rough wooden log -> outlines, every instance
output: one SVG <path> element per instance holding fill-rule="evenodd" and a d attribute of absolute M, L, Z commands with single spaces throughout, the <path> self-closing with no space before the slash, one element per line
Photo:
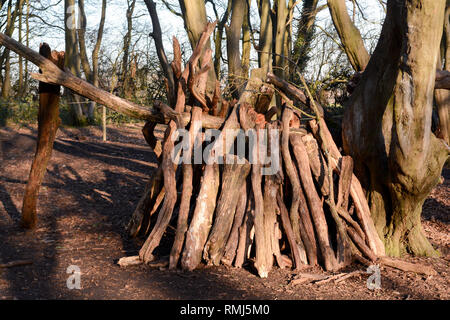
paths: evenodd
<path fill-rule="evenodd" d="M 337 208 L 335 200 L 334 184 L 333 173 L 333 167 L 331 163 L 332 159 L 330 152 L 326 153 L 328 178 L 330 182 L 330 189 L 328 198 L 326 199 L 326 203 L 328 204 L 332 217 L 335 222 L 337 233 L 336 237 L 337 243 L 337 258 L 338 268 L 344 267 L 351 263 L 351 259 L 352 251 L 350 241 L 344 223 L 341 219 L 337 211 Z M 327 146 L 323 147 L 327 150 L 329 150 L 328 144 Z M 321 123 L 324 123 L 323 119 Z M 320 134 L 323 136 L 323 133 Z"/>
<path fill-rule="evenodd" d="M 359 275 L 363 273 L 363 271 L 359 270 L 357 270 L 346 274 L 342 276 L 337 279 L 334 280 L 334 283 L 339 283 L 356 275 Z"/>
<path fill-rule="evenodd" d="M 139 256 L 131 256 L 127 257 L 121 257 L 117 263 L 119 266 L 124 268 L 126 267 L 140 265 L 143 263 Z"/>
<path fill-rule="evenodd" d="M 287 266 L 285 262 L 282 258 L 281 252 L 279 244 L 279 238 L 280 234 L 279 227 L 277 221 L 277 215 L 279 214 L 279 210 L 276 197 L 278 191 L 281 187 L 281 183 L 280 178 L 276 175 L 268 175 L 264 177 L 264 232 L 266 236 L 266 242 L 265 246 L 271 249 L 272 254 L 275 256 L 278 266 L 283 269 Z M 272 258 L 269 263 L 273 264 Z"/>
<path fill-rule="evenodd" d="M 285 108 L 282 115 L 282 123 L 281 148 L 283 159 L 285 171 L 290 182 L 292 186 L 292 201 L 289 213 L 292 227 L 296 241 L 299 245 L 301 251 L 305 252 L 304 246 L 301 239 L 300 233 L 299 220 L 300 218 L 298 210 L 299 206 L 299 199 L 297 196 L 299 193 L 301 188 L 297 172 L 293 164 L 289 149 L 290 121 L 293 115 L 293 111 L 289 108 Z"/>
<path fill-rule="evenodd" d="M 154 259 L 153 253 L 154 249 L 158 246 L 172 216 L 173 210 L 177 200 L 177 194 L 175 172 L 175 168 L 172 159 L 172 151 L 174 147 L 174 143 L 171 138 L 171 136 L 175 131 L 177 127 L 174 121 L 170 121 L 168 130 L 166 130 L 165 140 L 163 146 L 163 154 L 162 152 L 163 159 L 161 165 L 163 171 L 165 194 L 163 205 L 158 214 L 158 217 L 155 226 L 138 254 L 146 264 Z"/>
<path fill-rule="evenodd" d="M 266 278 L 271 270 L 273 265 L 273 254 L 271 246 L 270 235 L 265 232 L 265 215 L 264 200 L 262 190 L 262 182 L 261 165 L 256 163 L 252 165 L 252 176 L 251 174 L 252 187 L 255 203 L 255 220 L 254 218 L 255 234 L 256 256 L 254 265 L 258 273 L 261 278 Z M 259 153 L 259 138 L 258 140 L 254 145 L 252 151 L 255 159 Z"/>
<path fill-rule="evenodd" d="M 307 105 L 307 100 L 308 100 L 305 94 L 299 89 L 293 85 L 286 81 L 280 78 L 274 74 L 269 72 L 267 75 L 267 80 L 270 84 L 271 83 L 280 89 L 287 94 L 290 95 L 292 100 L 297 100 L 303 104 L 303 105 Z"/>
<path fill-rule="evenodd" d="M 309 206 L 311 215 L 313 219 L 320 249 L 327 270 L 332 270 L 334 267 L 334 255 L 332 249 L 329 245 L 328 228 L 325 218 L 325 214 L 323 210 L 323 206 L 320 198 L 316 190 L 312 176 L 307 153 L 306 148 L 301 138 L 295 135 L 291 135 L 291 142 L 297 162 L 299 173 Z M 309 213 L 303 217 L 303 220 L 307 229 L 313 245 L 312 250 L 316 250 L 314 232 L 309 214 Z M 317 259 L 317 252 L 315 257 L 312 258 Z"/>
<path fill-rule="evenodd" d="M 336 204 L 336 208 L 342 208 L 347 211 L 348 206 L 348 199 L 350 191 L 352 177 L 353 171 L 353 159 L 349 156 L 345 156 L 341 158 L 341 163 L 340 168 L 341 168 L 339 177 L 338 194 L 338 200 Z"/>
<path fill-rule="evenodd" d="M 247 196 L 248 192 L 247 187 L 247 182 L 241 188 L 236 210 L 234 217 L 233 224 L 227 243 L 224 254 L 221 261 L 224 265 L 231 266 L 236 255 L 239 239 L 239 229 L 243 222 L 243 221 L 247 206 Z"/>
<path fill-rule="evenodd" d="M 205 91 L 206 91 L 206 83 L 208 75 L 208 71 L 212 65 L 210 64 L 212 57 L 212 49 L 206 49 L 204 57 L 203 57 L 201 69 L 196 73 L 196 65 L 189 62 L 190 75 L 188 81 L 188 88 L 194 98 L 195 98 L 202 108 L 205 113 L 209 112 L 209 108 L 207 103 Z"/>
<path fill-rule="evenodd" d="M 430 276 L 436 275 L 437 273 L 432 267 L 423 265 L 421 264 L 417 264 L 411 263 L 388 257 L 381 257 L 381 264 L 404 271 L 408 272 L 412 272 L 420 274 L 424 274 Z"/>
<path fill-rule="evenodd" d="M 147 219 L 147 222 L 149 222 L 149 213 L 155 205 L 156 197 L 162 192 L 163 184 L 163 176 L 162 169 L 158 168 L 155 173 L 151 176 L 150 180 L 147 184 L 143 195 L 140 199 L 134 211 L 126 229 L 131 237 L 135 237 L 143 227 L 145 228 L 144 220 Z"/>
<path fill-rule="evenodd" d="M 253 240 L 253 236 L 252 231 L 254 224 L 254 203 L 253 194 L 249 189 L 247 207 L 243 222 L 239 229 L 239 238 L 238 247 L 236 252 L 236 256 L 234 264 L 235 268 L 241 268 L 244 262 L 248 256 L 249 249 Z"/>
<path fill-rule="evenodd" d="M 165 190 L 163 185 L 160 192 L 157 196 L 149 213 L 145 216 L 141 230 L 143 236 L 148 235 L 150 232 L 151 224 L 151 220 L 154 214 L 160 209 L 160 205 L 162 204 L 165 197 Z"/>
<path fill-rule="evenodd" d="M 315 274 L 305 273 L 300 273 L 288 284 L 296 286 L 294 285 L 307 284 L 316 281 L 325 280 L 323 279 L 328 279 L 328 276 L 324 275 Z"/>
<path fill-rule="evenodd" d="M 353 242 L 356 246 L 366 257 L 372 261 L 376 261 L 378 257 L 377 256 L 365 243 L 361 237 L 351 228 L 347 228 L 347 232 Z"/>
<path fill-rule="evenodd" d="M 59 86 L 50 85 L 40 82 L 39 91 L 38 133 L 36 151 L 31 168 L 28 181 L 25 190 L 25 194 L 23 199 L 22 216 L 22 226 L 29 228 L 35 227 L 37 220 L 37 214 L 36 209 L 40 186 L 44 176 L 49 159 L 50 160 L 57 131 L 60 123 L 59 114 L 60 90 Z M 40 53 L 44 56 L 52 61 L 51 63 L 56 69 L 63 68 L 64 64 L 64 53 L 53 51 L 53 53 L 47 43 L 40 45 Z"/>
<path fill-rule="evenodd" d="M 164 103 L 160 101 L 156 100 L 153 105 L 155 109 L 160 111 L 164 117 L 165 121 L 166 121 L 170 120 L 175 122 L 177 128 L 184 128 L 183 122 L 180 111 L 176 111 L 170 107 Z M 179 110 L 184 110 L 184 106 L 180 106 Z"/>
<path fill-rule="evenodd" d="M 207 242 L 204 249 L 204 259 L 208 262 L 214 265 L 219 265 L 225 250 L 226 245 L 232 226 L 240 193 L 250 171 L 251 166 L 246 159 L 244 164 L 239 164 L 237 156 L 228 156 L 226 159 L 223 170 L 221 182 L 221 189 L 219 198 L 216 209 L 214 223 Z M 229 161 L 234 163 L 227 164 Z"/>
<path fill-rule="evenodd" d="M 351 227 L 355 229 L 355 230 L 361 238 L 365 241 L 366 236 L 365 236 L 364 232 L 361 228 L 359 224 L 354 220 L 353 219 L 347 211 L 341 207 L 342 208 L 338 208 L 337 211 L 340 217 L 342 217 Z"/>
<path fill-rule="evenodd" d="M 190 270 L 194 270 L 201 261 L 203 249 L 208 237 L 209 232 L 211 228 L 214 211 L 216 204 L 216 199 L 219 187 L 219 168 L 218 164 L 210 164 L 205 167 L 201 183 L 201 187 L 197 198 L 194 213 L 186 235 L 185 247 L 182 254 L 181 265 L 183 269 Z"/>
<path fill-rule="evenodd" d="M 346 231 L 346 227 L 337 212 L 336 205 L 335 206 L 334 196 L 330 196 L 326 201 L 329 207 L 331 214 L 336 226 L 337 231 L 336 238 L 337 245 L 336 264 L 336 269 L 342 268 L 348 265 L 352 262 L 352 251 L 350 241 Z M 329 193 L 332 194 L 332 192 Z"/>
<path fill-rule="evenodd" d="M 339 273 L 339 274 L 328 277 L 326 279 L 320 280 L 313 282 L 317 285 L 320 285 L 333 281 L 336 283 L 338 283 L 347 279 L 353 276 L 364 273 L 362 272 L 364 271 L 358 270 L 353 272 L 347 273 Z"/>
<path fill-rule="evenodd" d="M 286 236 L 288 240 L 292 255 L 292 259 L 295 264 L 295 268 L 298 270 L 302 269 L 302 266 L 306 264 L 306 255 L 302 257 L 297 243 L 292 228 L 289 217 L 289 214 L 282 198 L 279 191 L 277 194 L 277 201 L 280 212 L 283 228 L 285 232 Z"/>
<path fill-rule="evenodd" d="M 170 256 L 169 268 L 172 269 L 177 267 L 183 244 L 185 239 L 185 235 L 188 228 L 188 218 L 190 209 L 190 205 L 193 187 L 193 168 L 191 162 L 182 164 L 183 173 L 182 194 L 178 216 L 176 233 Z M 192 120 L 189 132 L 189 145 L 185 155 L 182 156 L 188 159 L 192 159 L 192 150 L 197 139 L 196 135 L 199 128 L 195 125 L 201 119 L 202 109 L 197 107 L 193 107 L 192 112 Z"/>
<path fill-rule="evenodd" d="M 308 133 L 307 135 L 303 135 L 302 139 L 305 145 L 306 150 L 309 160 L 310 167 L 316 182 L 320 186 L 320 190 L 323 196 L 327 196 L 329 193 L 329 185 L 328 176 L 325 169 L 326 165 L 325 160 L 319 148 L 318 144 L 313 135 Z"/>
<path fill-rule="evenodd" d="M 157 125 L 157 123 L 155 122 L 151 122 L 147 121 L 144 126 L 142 130 L 142 132 L 147 143 L 155 153 L 159 161 L 159 159 L 162 151 L 161 144 L 158 145 L 158 140 L 155 136 L 154 131 Z"/>

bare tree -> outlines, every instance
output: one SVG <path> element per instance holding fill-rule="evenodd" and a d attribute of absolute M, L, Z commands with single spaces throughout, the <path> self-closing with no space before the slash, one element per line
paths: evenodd
<path fill-rule="evenodd" d="M 98 28 L 96 41 L 92 53 L 91 57 L 92 61 L 92 69 L 89 61 L 87 53 L 85 36 L 86 30 L 87 21 L 84 6 L 84 0 L 78 0 L 78 4 L 80 17 L 80 27 L 78 31 L 78 36 L 80 53 L 81 63 L 86 79 L 90 82 L 95 86 L 99 86 L 98 66 L 99 56 L 99 52 L 101 47 L 103 36 L 106 14 L 106 0 L 102 0 L 101 17 Z M 93 122 L 94 118 L 95 102 L 90 102 L 87 115 L 89 120 Z"/>
<path fill-rule="evenodd" d="M 65 33 L 65 67 L 77 76 L 81 76 L 81 63 L 79 49 L 79 41 L 78 41 L 76 16 L 75 12 L 76 6 L 76 0 L 65 0 L 64 3 L 65 15 L 64 13 Z M 81 103 L 81 98 L 69 90 L 65 94 L 66 98 L 71 108 L 74 125 L 80 125 L 85 124 L 86 120 Z"/>

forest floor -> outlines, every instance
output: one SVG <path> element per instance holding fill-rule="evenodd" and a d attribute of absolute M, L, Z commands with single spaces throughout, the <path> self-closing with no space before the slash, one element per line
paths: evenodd
<path fill-rule="evenodd" d="M 138 254 L 142 240 L 130 239 L 125 232 L 125 227 L 155 167 L 155 155 L 146 144 L 137 125 L 108 128 L 108 142 L 101 141 L 101 130 L 95 127 L 76 129 L 59 129 L 52 156 L 40 193 L 38 205 L 38 225 L 34 231 L 25 231 L 19 227 L 22 199 L 34 153 L 37 131 L 34 126 L 0 128 L 0 264 L 18 260 L 32 260 L 31 265 L 0 269 L 0 299 L 269 299 L 385 299 L 394 300 L 417 299 L 450 299 L 450 259 L 450 169 L 443 170 L 444 182 L 435 189 L 424 204 L 423 225 L 430 242 L 443 253 L 440 258 L 404 258 L 409 261 L 430 265 L 438 272 L 436 276 L 424 276 L 381 267 L 381 289 L 372 291 L 366 286 L 369 275 L 364 266 L 355 264 L 343 271 L 361 270 L 362 273 L 338 283 L 295 285 L 293 281 L 298 273 L 294 271 L 274 269 L 267 279 L 259 279 L 250 268 L 203 267 L 192 272 L 172 271 L 141 266 L 121 268 L 116 264 L 119 258 Z M 81 271 L 81 290 L 67 289 L 67 267 L 77 265 Z M 318 267 L 303 272 L 326 274 Z"/>

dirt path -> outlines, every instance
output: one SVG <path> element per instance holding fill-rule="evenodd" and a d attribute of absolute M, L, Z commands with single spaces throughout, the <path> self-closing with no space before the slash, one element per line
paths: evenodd
<path fill-rule="evenodd" d="M 436 188 L 424 206 L 424 228 L 432 243 L 443 253 L 440 259 L 422 258 L 408 258 L 433 266 L 439 274 L 430 278 L 385 268 L 381 269 L 381 290 L 370 291 L 366 285 L 368 274 L 363 274 L 338 283 L 295 285 L 290 284 L 296 272 L 276 269 L 266 280 L 258 278 L 251 270 L 220 267 L 207 267 L 191 272 L 159 270 L 143 266 L 121 269 L 115 263 L 120 257 L 137 254 L 142 241 L 127 238 L 124 228 L 154 167 L 155 155 L 146 145 L 137 126 L 109 128 L 109 142 L 105 143 L 100 140 L 101 134 L 99 128 L 63 129 L 59 131 L 55 147 L 40 194 L 38 206 L 39 223 L 36 231 L 24 231 L 17 226 L 20 219 L 21 202 L 35 147 L 36 128 L 31 126 L 23 128 L 0 128 L 0 263 L 16 260 L 33 260 L 33 265 L 4 269 L 0 269 L 0 299 L 450 299 L 449 279 L 450 237 L 449 229 L 450 207 L 450 170 L 444 171 L 445 182 Z M 69 290 L 66 285 L 67 267 L 77 265 L 81 271 L 81 290 Z M 366 270 L 362 266 L 356 265 L 347 270 Z M 306 272 L 323 273 L 318 268 Z"/>

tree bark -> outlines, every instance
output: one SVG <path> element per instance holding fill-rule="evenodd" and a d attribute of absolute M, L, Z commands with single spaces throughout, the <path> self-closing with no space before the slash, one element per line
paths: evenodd
<path fill-rule="evenodd" d="M 337 32 L 340 38 L 350 63 L 356 71 L 360 71 L 364 70 L 370 58 L 370 56 L 365 47 L 360 33 L 351 20 L 346 7 L 345 0 L 328 0 L 328 5 L 333 22 Z"/>
<path fill-rule="evenodd" d="M 447 90 L 439 89 L 435 91 L 435 96 L 438 112 L 439 122 L 439 126 L 440 132 L 438 133 L 438 137 L 442 138 L 446 143 L 450 145 L 450 107 L 449 109 L 450 101 L 450 92 Z M 438 58 L 438 63 L 437 68 L 445 70 L 446 71 L 450 71 L 450 6 L 447 5 L 444 18 L 444 33 L 442 38 L 443 52 L 443 57 Z M 442 60 L 445 60 L 445 62 L 442 68 Z"/>
<path fill-rule="evenodd" d="M 310 48 L 314 32 L 314 24 L 317 12 L 318 0 L 304 0 L 303 4 L 301 16 L 298 25 L 297 32 L 295 41 L 293 45 L 293 52 L 292 57 L 296 64 L 300 73 L 302 73 L 306 66 L 309 59 Z M 291 79 L 295 79 L 295 71 L 291 75 Z"/>
<path fill-rule="evenodd" d="M 227 42 L 228 72 L 228 80 L 230 87 L 231 93 L 234 98 L 238 99 L 243 88 L 244 81 L 245 81 L 242 68 L 240 49 L 240 43 L 242 28 L 246 14 L 247 0 L 232 0 L 232 9 L 230 26 L 226 26 Z"/>
<path fill-rule="evenodd" d="M 431 114 L 436 65 L 441 36 L 445 5 L 445 0 L 429 1 L 409 0 L 397 1 L 389 0 L 387 14 L 379 42 L 358 86 L 348 102 L 343 124 L 344 150 L 354 157 L 356 173 L 363 182 L 369 195 L 371 213 L 380 236 L 384 238 L 387 253 L 396 257 L 408 251 L 417 255 L 437 256 L 437 252 L 432 247 L 424 235 L 420 220 L 422 205 L 429 193 L 438 182 L 443 165 L 448 156 L 448 152 L 442 140 L 436 138 L 431 131 Z"/>
<path fill-rule="evenodd" d="M 170 105 L 174 106 L 176 102 L 176 89 L 174 75 L 172 68 L 168 61 L 163 45 L 162 34 L 160 23 L 156 8 L 156 4 L 151 0 L 144 0 L 150 15 L 152 21 L 153 29 L 151 35 L 154 39 L 158 57 L 159 61 L 164 72 L 164 74 L 168 82 L 168 89 L 169 89 L 167 93 L 168 99 Z"/>
<path fill-rule="evenodd" d="M 3 62 L 5 62 L 4 67 L 5 71 L 2 84 L 2 98 L 5 99 L 9 98 L 11 88 L 10 55 L 10 50 L 6 48 L 3 53 L 1 62 L 0 67 L 3 67 Z M 14 26 L 14 21 L 12 17 L 12 1 L 9 0 L 7 10 L 7 18 L 6 33 L 11 36 Z"/>
<path fill-rule="evenodd" d="M 169 267 L 172 269 L 177 267 L 182 249 L 185 239 L 185 235 L 188 228 L 188 219 L 190 211 L 190 206 L 193 187 L 193 167 L 191 163 L 184 163 L 182 167 L 183 169 L 183 174 L 182 193 L 179 212 L 178 214 L 177 227 L 174 243 L 171 250 Z M 188 149 L 183 152 L 187 152 L 186 158 L 192 160 L 193 149 L 195 145 L 199 143 L 197 135 L 198 134 L 197 130 L 200 129 L 194 124 L 198 121 L 201 121 L 201 108 L 194 107 L 192 111 L 192 117 L 191 126 L 189 132 L 189 144 Z"/>
<path fill-rule="evenodd" d="M 248 192 L 247 183 L 245 183 L 240 190 L 240 194 L 236 208 L 233 224 L 227 243 L 224 254 L 221 260 L 222 263 L 226 265 L 231 266 L 236 256 L 239 239 L 239 228 L 241 227 L 246 211 L 247 206 Z"/>
<path fill-rule="evenodd" d="M 238 164 L 237 157 L 236 157 L 233 164 L 224 164 L 221 183 L 222 186 L 216 208 L 214 223 L 204 250 L 204 259 L 214 265 L 219 265 L 224 253 L 228 238 L 230 234 L 237 207 L 240 192 L 252 167 L 246 160 L 244 164 Z"/>
<path fill-rule="evenodd" d="M 182 268 L 188 270 L 192 270 L 196 268 L 201 261 L 203 249 L 206 242 L 212 224 L 214 209 L 216 205 L 216 199 L 219 187 L 219 168 L 217 164 L 210 164 L 205 167 L 200 190 L 197 199 L 193 216 L 188 230 L 186 236 L 185 248 L 182 255 L 181 264 Z M 211 181 L 211 183 L 204 183 L 207 181 Z"/>
<path fill-rule="evenodd" d="M 136 3 L 136 0 L 127 0 L 127 4 L 128 4 L 126 13 L 127 25 L 127 32 L 123 39 L 123 46 L 122 69 L 122 74 L 121 76 L 124 96 L 128 99 L 130 99 L 132 95 L 132 80 L 131 73 L 129 69 L 130 60 L 130 51 L 132 34 L 133 26 L 133 15 Z"/>
<path fill-rule="evenodd" d="M 78 40 L 76 28 L 75 0 L 65 0 L 65 6 L 64 8 L 65 12 L 64 16 L 65 32 L 65 68 L 78 78 L 81 72 L 80 65 L 80 56 L 78 48 Z M 68 89 L 65 93 L 71 108 L 73 124 L 76 125 L 84 125 L 86 121 L 80 102 L 80 97 Z"/>
<path fill-rule="evenodd" d="M 270 1 L 268 0 L 258 0 L 258 9 L 260 17 L 260 38 L 258 46 L 259 68 L 260 68 L 267 72 L 272 70 L 272 54 L 273 24 L 271 12 Z"/>
<path fill-rule="evenodd" d="M 80 56 L 81 64 L 87 81 L 91 83 L 97 87 L 99 79 L 98 78 L 98 67 L 99 53 L 102 41 L 103 35 L 104 26 L 106 18 L 106 0 L 102 0 L 101 17 L 98 29 L 96 42 L 94 48 L 92 52 L 92 69 L 88 58 L 85 40 L 85 36 L 86 30 L 87 20 L 84 8 L 84 0 L 79 0 L 78 5 L 80 12 L 80 27 L 78 30 L 78 37 Z M 94 123 L 95 102 L 89 102 L 87 110 L 87 117 L 90 123 Z"/>

